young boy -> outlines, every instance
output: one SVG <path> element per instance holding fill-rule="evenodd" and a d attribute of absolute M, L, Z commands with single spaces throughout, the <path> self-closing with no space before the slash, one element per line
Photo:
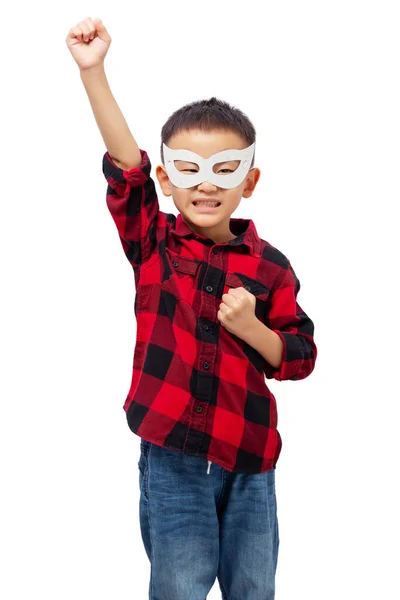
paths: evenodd
<path fill-rule="evenodd" d="M 277 427 L 276 400 L 266 385 L 265 378 L 298 380 L 307 377 L 314 368 L 317 352 L 313 338 L 314 324 L 295 300 L 301 286 L 287 257 L 258 236 L 253 220 L 230 217 L 242 199 L 251 197 L 261 174 L 254 166 L 255 129 L 244 113 L 215 98 L 190 104 L 176 111 L 162 127 L 161 163 L 155 171 L 164 196 L 171 196 L 179 212 L 178 216 L 160 211 L 148 154 L 137 146 L 112 95 L 106 79 L 103 62 L 111 40 L 102 22 L 88 18 L 70 30 L 66 43 L 79 66 L 83 82 L 108 151 L 103 157 L 103 171 L 108 183 L 107 205 L 116 225 L 124 251 L 133 269 L 136 287 L 135 310 L 137 329 L 131 386 L 124 405 L 129 428 L 142 439 L 139 465 L 140 521 L 143 543 L 151 564 L 149 600 L 205 600 L 217 577 L 224 600 L 273 600 L 279 541 L 275 485 L 275 470 L 282 443 Z"/>

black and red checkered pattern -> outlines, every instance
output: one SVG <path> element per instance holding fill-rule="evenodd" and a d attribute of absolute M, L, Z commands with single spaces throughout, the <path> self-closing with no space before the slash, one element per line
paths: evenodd
<path fill-rule="evenodd" d="M 103 172 L 108 183 L 106 199 L 108 208 L 114 220 L 124 252 L 134 271 L 136 293 L 134 305 L 137 327 L 131 386 L 123 407 L 131 430 L 145 440 L 170 449 L 206 458 L 232 472 L 251 474 L 264 472 L 276 466 L 282 443 L 277 427 L 277 410 L 275 397 L 267 387 L 265 379 L 288 380 L 304 379 L 313 371 L 318 350 L 313 340 L 314 324 L 295 300 L 301 285 L 286 255 L 259 237 L 251 219 L 230 218 L 230 230 L 236 237 L 230 241 L 217 244 L 189 228 L 182 217 L 160 211 L 149 156 L 141 149 L 142 164 L 126 172 L 113 162 L 107 151 L 103 158 Z M 222 297 L 231 288 L 242 286 L 256 297 L 255 315 L 266 325 L 279 335 L 283 343 L 283 360 L 279 369 L 275 369 L 251 346 L 229 332 L 218 322 L 217 315 Z"/>

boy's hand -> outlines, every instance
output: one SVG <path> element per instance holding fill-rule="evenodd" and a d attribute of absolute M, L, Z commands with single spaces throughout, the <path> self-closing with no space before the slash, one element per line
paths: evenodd
<path fill-rule="evenodd" d="M 88 17 L 69 30 L 66 41 L 68 47 L 73 57 L 81 70 L 83 70 L 102 65 L 112 40 L 101 20 L 97 19 L 93 20 Z"/>
<path fill-rule="evenodd" d="M 221 324 L 230 332 L 242 339 L 248 334 L 249 329 L 254 325 L 256 318 L 255 313 L 256 297 L 242 287 L 228 289 L 228 294 L 223 294 L 219 310 L 217 316 Z"/>

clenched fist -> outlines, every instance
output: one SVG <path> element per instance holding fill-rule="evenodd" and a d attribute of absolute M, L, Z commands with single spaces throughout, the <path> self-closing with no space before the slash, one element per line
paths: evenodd
<path fill-rule="evenodd" d="M 242 287 L 228 289 L 228 294 L 223 294 L 217 317 L 222 326 L 238 337 L 243 339 L 257 320 L 255 313 L 256 297 Z"/>
<path fill-rule="evenodd" d="M 83 70 L 101 65 L 104 61 L 107 52 L 112 40 L 101 20 L 96 18 L 94 21 L 88 17 L 69 30 L 66 41 L 68 47 L 73 57 L 81 70 Z"/>

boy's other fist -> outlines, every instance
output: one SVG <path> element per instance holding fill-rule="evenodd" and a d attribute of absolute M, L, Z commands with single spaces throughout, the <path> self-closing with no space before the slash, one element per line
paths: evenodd
<path fill-rule="evenodd" d="M 88 17 L 69 30 L 66 40 L 67 45 L 73 57 L 81 70 L 83 70 L 101 65 L 104 61 L 107 52 L 112 40 L 101 19 L 95 18 L 94 21 Z"/>

